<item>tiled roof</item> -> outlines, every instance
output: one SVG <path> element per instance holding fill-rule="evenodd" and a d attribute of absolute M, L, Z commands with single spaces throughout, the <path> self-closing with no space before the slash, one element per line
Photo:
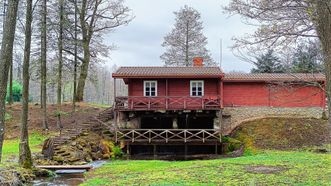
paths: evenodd
<path fill-rule="evenodd" d="M 320 73 L 313 74 L 311 73 L 226 73 L 224 76 L 224 81 L 324 81 L 325 79 L 325 75 Z"/>
<path fill-rule="evenodd" d="M 113 77 L 126 78 L 152 77 L 167 77 L 171 78 L 180 77 L 204 77 L 209 78 L 207 77 L 215 78 L 222 77 L 223 73 L 219 67 L 120 67 L 114 74 L 113 72 Z"/>

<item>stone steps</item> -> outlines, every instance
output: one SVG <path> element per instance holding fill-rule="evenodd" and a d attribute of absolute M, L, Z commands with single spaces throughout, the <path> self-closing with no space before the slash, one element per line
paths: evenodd
<path fill-rule="evenodd" d="M 63 129 L 60 136 L 57 136 L 53 138 L 53 144 L 47 148 L 52 148 L 54 154 L 58 154 L 60 149 L 59 147 L 64 144 L 67 143 L 81 135 L 92 130 L 101 132 L 103 130 L 109 130 L 104 126 L 103 126 L 98 122 L 100 121 L 105 122 L 109 121 L 114 118 L 112 117 L 114 116 L 112 107 L 101 112 L 95 117 L 91 117 L 87 120 L 76 125 L 75 128 L 69 128 Z M 62 155 L 64 154 L 59 153 Z"/>

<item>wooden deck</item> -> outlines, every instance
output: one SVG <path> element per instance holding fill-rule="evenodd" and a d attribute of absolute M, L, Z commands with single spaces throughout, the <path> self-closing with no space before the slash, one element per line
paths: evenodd
<path fill-rule="evenodd" d="M 156 143 L 161 143 L 165 144 L 172 143 L 180 143 L 184 144 L 189 143 L 198 143 L 202 144 L 207 143 L 216 143 L 221 142 L 221 135 L 220 131 L 212 129 L 121 129 L 115 131 L 115 136 L 116 142 L 122 141 L 132 143 L 143 143 L 147 144 Z"/>
<path fill-rule="evenodd" d="M 221 107 L 221 102 L 218 96 L 195 97 L 169 96 L 147 97 L 139 97 L 132 96 L 128 97 L 116 97 L 115 102 L 115 109 L 124 111 L 127 110 L 219 110 Z"/>

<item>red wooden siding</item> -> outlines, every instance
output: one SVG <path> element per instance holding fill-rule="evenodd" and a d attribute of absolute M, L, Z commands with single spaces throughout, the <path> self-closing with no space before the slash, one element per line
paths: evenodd
<path fill-rule="evenodd" d="M 224 106 L 262 106 L 285 107 L 324 107 L 324 101 L 325 97 L 323 91 L 318 87 L 307 86 L 301 85 L 293 85 L 290 87 L 286 86 L 274 85 L 270 85 L 266 83 L 240 82 L 224 82 L 223 92 L 224 96 L 223 101 Z"/>
<path fill-rule="evenodd" d="M 192 79 L 168 79 L 168 96 L 190 96 L 190 80 Z M 203 80 L 204 80 L 204 96 L 218 96 L 218 90 L 219 86 L 218 79 L 201 79 Z M 130 79 L 129 86 L 129 96 L 143 96 L 143 81 L 145 80 L 139 79 Z M 166 80 L 164 79 L 147 79 L 150 80 L 156 80 L 158 85 L 158 90 L 157 96 L 166 96 Z"/>

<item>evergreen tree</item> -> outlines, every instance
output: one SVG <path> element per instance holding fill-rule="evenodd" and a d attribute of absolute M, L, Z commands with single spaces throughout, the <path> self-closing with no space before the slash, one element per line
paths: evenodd
<path fill-rule="evenodd" d="M 267 53 L 263 54 L 259 57 L 256 58 L 256 62 L 253 64 L 257 67 L 251 70 L 251 73 L 281 73 L 285 72 L 285 68 L 284 67 L 281 63 L 279 58 L 275 56 L 273 50 L 268 50 Z"/>
<path fill-rule="evenodd" d="M 162 46 L 166 48 L 166 52 L 159 58 L 164 62 L 166 66 L 192 66 L 194 56 L 195 57 L 201 57 L 205 60 L 205 65 L 210 66 L 216 65 L 211 56 L 209 50 L 206 49 L 207 42 L 207 38 L 202 33 L 203 28 L 200 13 L 196 10 L 185 5 L 183 9 L 182 7 L 178 12 L 173 13 L 176 15 L 176 21 L 175 26 L 171 32 L 165 37 Z"/>
<path fill-rule="evenodd" d="M 322 56 L 320 47 L 318 42 L 311 42 L 307 43 L 303 43 L 298 46 L 295 53 L 294 53 L 291 71 L 295 73 L 313 73 L 322 72 L 324 68 L 323 68 L 321 55 Z"/>

